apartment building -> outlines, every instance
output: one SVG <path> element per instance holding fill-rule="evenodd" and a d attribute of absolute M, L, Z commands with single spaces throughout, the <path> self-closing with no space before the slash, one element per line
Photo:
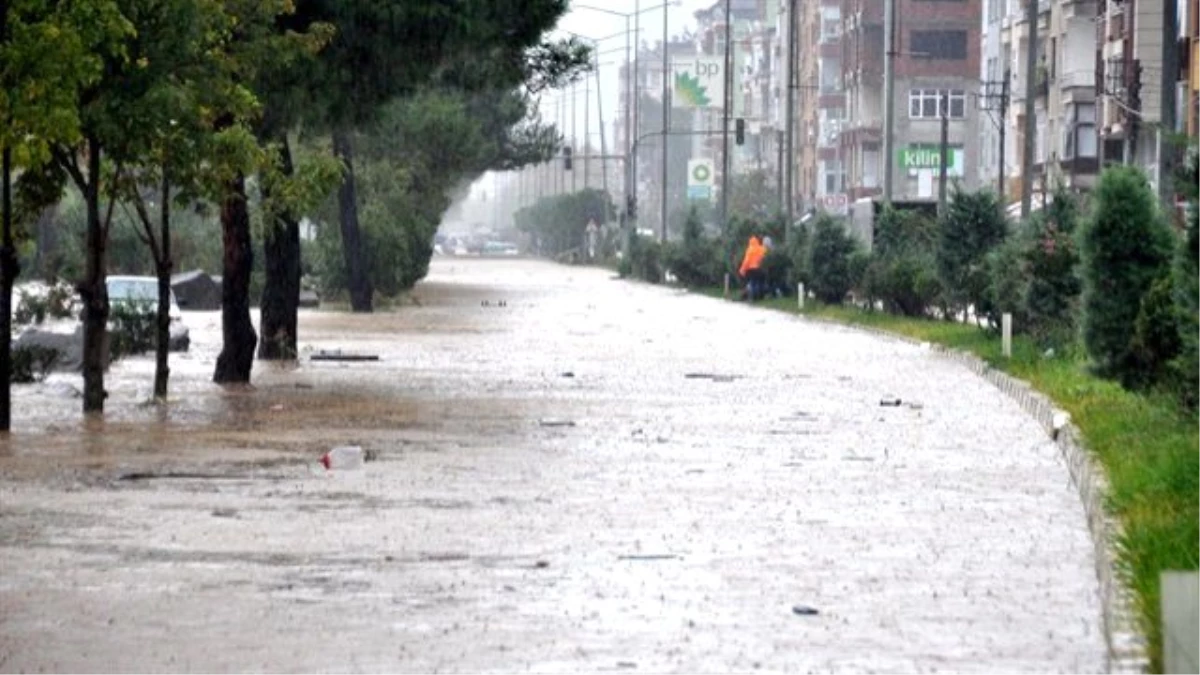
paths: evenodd
<path fill-rule="evenodd" d="M 1174 191 L 1170 173 L 1177 155 L 1171 153 L 1171 135 L 1185 131 L 1194 136 L 1197 131 L 1197 89 L 1200 67 L 1196 50 L 1198 13 L 1196 0 L 1097 0 L 1096 41 L 1098 109 L 1097 114 L 1101 144 L 1101 161 L 1105 164 L 1121 162 L 1142 167 L 1165 201 L 1172 202 Z M 1168 30 L 1163 21 L 1174 4 L 1174 30 Z"/>
<path fill-rule="evenodd" d="M 1093 188 L 1099 168 L 1099 149 L 1097 133 L 1096 0 L 1040 0 L 1035 28 L 1030 31 L 1026 3 L 1019 0 L 985 0 L 982 36 L 980 147 L 979 182 L 1002 190 L 1006 203 L 1020 202 L 1025 141 L 1025 105 L 1030 77 L 1034 85 L 1034 123 L 1033 192 L 1037 196 L 1059 184 L 1078 192 Z M 1027 67 L 1027 52 L 1031 34 L 1036 41 L 1035 67 L 1031 75 Z M 1005 181 L 1000 182 L 1000 165 L 1003 160 Z"/>
<path fill-rule="evenodd" d="M 950 160 L 947 170 L 949 180 L 961 182 L 968 190 L 976 188 L 978 177 L 978 106 L 974 96 L 980 90 L 981 0 L 895 0 L 894 52 L 894 150 L 892 158 L 882 158 L 884 115 L 884 4 L 876 0 L 840 0 L 842 86 L 845 90 L 846 112 L 839 139 L 849 201 L 877 197 L 883 193 L 884 161 L 893 162 L 892 198 L 899 201 L 936 201 L 942 114 L 948 115 Z"/>

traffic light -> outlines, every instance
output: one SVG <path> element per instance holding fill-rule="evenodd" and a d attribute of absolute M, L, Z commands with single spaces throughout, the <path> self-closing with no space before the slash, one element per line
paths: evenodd
<path fill-rule="evenodd" d="M 745 140 L 745 122 L 744 118 L 737 118 L 735 127 L 736 131 L 735 136 L 736 145 L 743 145 Z"/>
<path fill-rule="evenodd" d="M 636 218 L 637 212 L 637 203 L 636 198 L 632 195 L 628 195 L 626 202 L 626 212 L 629 218 Z"/>
<path fill-rule="evenodd" d="M 573 150 L 569 145 L 563 148 L 564 169 L 568 171 L 572 170 L 572 154 Z"/>

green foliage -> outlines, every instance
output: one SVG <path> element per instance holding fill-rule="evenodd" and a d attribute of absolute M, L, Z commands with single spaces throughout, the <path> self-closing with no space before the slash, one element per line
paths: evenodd
<path fill-rule="evenodd" d="M 986 316 L 992 313 L 989 303 L 989 282 L 985 260 L 987 253 L 1006 239 L 1008 227 L 1000 205 L 994 193 L 986 190 L 970 193 L 955 188 L 946 214 L 940 219 L 936 253 L 937 269 L 947 304 L 957 312 L 973 306 L 977 315 Z"/>
<path fill-rule="evenodd" d="M 112 303 L 110 316 L 109 341 L 109 359 L 114 361 L 125 356 L 143 353 L 154 348 L 157 341 L 156 314 L 156 304 L 148 301 L 124 301 Z"/>
<path fill-rule="evenodd" d="M 1131 351 L 1136 323 L 1143 299 L 1156 281 L 1167 275 L 1173 244 L 1172 235 L 1159 211 L 1156 198 L 1143 173 L 1135 167 L 1115 166 L 1104 171 L 1095 192 L 1095 212 L 1080 232 L 1083 266 L 1083 341 L 1098 371 L 1105 376 L 1118 378 L 1125 386 L 1136 386 L 1144 380 L 1137 370 L 1141 367 Z"/>
<path fill-rule="evenodd" d="M 598 225 L 607 222 L 614 210 L 608 194 L 595 188 L 577 192 L 546 197 L 528 207 L 517 212 L 514 217 L 517 229 L 532 236 L 536 243 L 536 249 L 543 255 L 554 257 L 583 247 L 588 222 L 594 220 Z"/>
<path fill-rule="evenodd" d="M 10 383 L 31 383 L 44 381 L 47 376 L 53 369 L 59 358 L 59 353 L 56 349 L 40 345 L 24 345 L 19 347 L 14 345 L 11 354 L 11 360 Z"/>
<path fill-rule="evenodd" d="M 79 309 L 74 290 L 68 283 L 57 283 L 47 289 L 45 293 L 31 292 L 25 289 L 19 289 L 17 305 L 13 312 L 13 320 L 16 325 L 41 324 L 48 318 L 64 319 L 79 317 Z"/>
<path fill-rule="evenodd" d="M 779 192 L 772 184 L 771 176 L 764 170 L 756 170 L 740 174 L 736 173 L 730 177 L 730 195 L 728 209 L 731 218 L 738 217 L 762 221 L 779 212 Z M 734 241 L 744 241 L 743 237 Z"/>
<path fill-rule="evenodd" d="M 1186 162 L 1180 176 L 1181 191 L 1187 201 L 1185 232 L 1176 255 L 1174 274 L 1174 296 L 1179 312 L 1180 340 L 1180 354 L 1171 364 L 1171 385 L 1183 405 L 1194 412 L 1200 398 L 1197 375 L 1200 371 L 1200 315 L 1200 226 L 1200 154 L 1194 146 L 1189 151 Z"/>
<path fill-rule="evenodd" d="M 909 316 L 924 316 L 940 296 L 941 285 L 937 276 L 934 249 L 937 232 L 936 223 L 917 212 L 886 208 L 877 219 L 873 250 L 863 276 L 862 289 L 872 307 L 875 300 L 882 302 L 886 311 Z"/>
<path fill-rule="evenodd" d="M 854 275 L 855 271 L 851 261 L 858 248 L 857 243 L 847 231 L 840 220 L 824 214 L 817 217 L 814 226 L 810 256 L 810 263 L 812 291 L 820 301 L 832 304 L 840 304 L 851 289 L 855 287 L 859 280 Z"/>
<path fill-rule="evenodd" d="M 627 275 L 654 284 L 662 283 L 664 277 L 663 262 L 663 248 L 655 238 L 635 235 L 631 237 L 628 271 Z"/>
<path fill-rule="evenodd" d="M 1078 273 L 1079 258 L 1078 247 L 1073 234 L 1076 228 L 1078 210 L 1073 196 L 1061 189 L 1056 192 L 1053 202 L 1045 213 L 1033 216 L 1025 228 L 1023 251 L 1020 261 L 1027 279 L 1022 306 L 1024 318 L 1018 323 L 1041 347 L 1067 347 L 1076 341 L 1078 306 L 1081 283 Z"/>
<path fill-rule="evenodd" d="M 1174 301 L 1172 280 L 1169 276 L 1165 276 L 1152 284 L 1148 292 L 1143 296 L 1134 327 L 1134 332 L 1130 345 L 1131 364 L 1121 381 L 1124 385 L 1138 388 L 1147 388 L 1166 379 L 1170 363 L 1181 351 L 1180 311 Z"/>
<path fill-rule="evenodd" d="M 985 265 L 988 279 L 987 300 L 986 304 L 989 310 L 989 319 L 993 325 L 1000 325 L 1003 313 L 1008 313 L 1012 315 L 1015 326 L 1026 326 L 1025 301 L 1030 282 L 1025 263 L 1022 259 L 1023 249 L 1023 241 L 1018 235 L 1012 235 L 985 255 Z"/>
<path fill-rule="evenodd" d="M 705 237 L 697 208 L 692 207 L 684 224 L 681 242 L 673 242 L 668 245 L 666 252 L 666 267 L 685 287 L 696 287 L 721 285 L 724 268 L 721 263 L 720 242 L 716 240 Z"/>

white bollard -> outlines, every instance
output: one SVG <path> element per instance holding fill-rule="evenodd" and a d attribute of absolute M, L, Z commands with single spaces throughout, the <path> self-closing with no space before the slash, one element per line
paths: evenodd
<path fill-rule="evenodd" d="M 730 291 L 730 276 L 727 272 L 724 276 L 724 286 L 723 297 L 728 300 Z"/>
<path fill-rule="evenodd" d="M 1004 357 L 1011 358 L 1012 354 L 1012 315 L 1009 313 L 1002 313 L 1002 352 Z"/>
<path fill-rule="evenodd" d="M 798 309 L 803 311 L 805 303 L 805 288 L 803 283 L 797 283 Z"/>
<path fill-rule="evenodd" d="M 1163 588 L 1161 600 L 1163 615 L 1163 673 L 1170 675 L 1194 674 L 1200 667 L 1200 572 L 1160 572 L 1159 584 Z"/>

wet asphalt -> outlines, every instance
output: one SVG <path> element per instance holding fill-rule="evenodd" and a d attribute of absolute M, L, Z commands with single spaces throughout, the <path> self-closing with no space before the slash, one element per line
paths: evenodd
<path fill-rule="evenodd" d="M 153 377 L 149 356 L 114 365 L 105 421 L 81 420 L 70 374 L 16 390 L 14 435 L 0 444 L 0 660 L 1 671 L 672 672 L 1096 672 L 1104 669 L 1098 586 L 1084 515 L 1062 460 L 1036 423 L 988 382 L 919 346 L 666 288 L 615 280 L 609 271 L 529 261 L 438 258 L 409 303 L 370 316 L 307 310 L 301 317 L 301 359 L 295 366 L 256 366 L 252 388 L 222 389 L 208 382 L 221 335 L 217 313 L 188 313 L 194 348 L 173 361 L 172 400 L 166 408 L 144 404 Z M 343 443 L 361 446 L 374 458 L 359 471 L 327 471 L 316 463 L 322 452 Z M 336 349 L 380 356 L 377 362 L 313 361 L 315 352 Z"/>

